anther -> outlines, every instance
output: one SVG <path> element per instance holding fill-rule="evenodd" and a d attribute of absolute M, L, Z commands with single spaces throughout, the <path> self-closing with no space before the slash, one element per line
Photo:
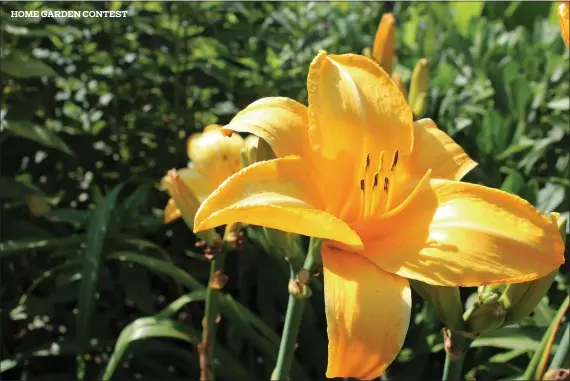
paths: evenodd
<path fill-rule="evenodd" d="M 368 153 L 366 157 L 366 171 L 369 167 L 371 162 L 370 157 L 370 153 Z"/>
<path fill-rule="evenodd" d="M 389 184 L 389 180 L 386 176 L 384 179 L 384 185 L 383 189 L 386 193 L 388 190 Z"/>
<path fill-rule="evenodd" d="M 379 174 L 377 172 L 376 174 L 375 172 L 374 177 L 373 189 L 377 187 L 378 183 Z"/>
<path fill-rule="evenodd" d="M 399 154 L 397 150 L 396 150 L 394 155 L 393 162 L 391 169 L 391 171 L 395 171 L 394 170 L 397 164 L 398 160 L 398 154 Z"/>
<path fill-rule="evenodd" d="M 384 151 L 382 151 L 379 158 L 379 167 L 378 171 L 381 172 L 382 172 L 383 165 Z"/>
<path fill-rule="evenodd" d="M 365 186 L 365 181 L 366 180 L 362 179 L 360 181 L 360 188 L 362 192 L 364 192 Z"/>

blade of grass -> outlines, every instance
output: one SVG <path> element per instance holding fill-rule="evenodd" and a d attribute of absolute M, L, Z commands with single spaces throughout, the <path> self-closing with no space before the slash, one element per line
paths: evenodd
<path fill-rule="evenodd" d="M 101 259 L 108 224 L 113 210 L 115 206 L 117 197 L 124 184 L 120 184 L 113 189 L 97 206 L 91 215 L 87 230 L 87 245 L 85 253 L 84 262 L 81 281 L 79 287 L 78 303 L 77 326 L 77 341 L 78 345 L 77 366 L 77 374 L 78 380 L 83 380 L 85 375 L 85 368 L 84 357 L 90 337 L 91 327 L 91 317 L 94 311 Z"/>

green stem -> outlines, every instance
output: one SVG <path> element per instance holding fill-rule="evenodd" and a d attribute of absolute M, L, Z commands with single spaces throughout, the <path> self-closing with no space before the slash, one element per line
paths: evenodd
<path fill-rule="evenodd" d="M 466 353 L 473 340 L 468 338 L 453 330 L 447 330 L 448 334 L 444 333 L 446 344 L 445 348 L 446 350 L 446 355 L 442 379 L 444 381 L 458 381 L 464 379 L 462 375 L 464 361 Z"/>
<path fill-rule="evenodd" d="M 213 362 L 216 337 L 216 321 L 219 311 L 219 289 L 211 286 L 216 283 L 216 273 L 223 270 L 226 254 L 224 249 L 211 260 L 209 283 L 206 293 L 205 310 L 205 319 L 203 327 L 202 340 L 200 351 L 200 356 L 201 380 L 214 380 L 215 376 L 213 370 Z"/>
<path fill-rule="evenodd" d="M 554 370 L 563 368 L 564 362 L 568 360 L 570 348 L 570 324 L 566 324 L 566 328 L 562 337 L 561 341 L 555 354 L 549 367 L 549 370 Z"/>
<path fill-rule="evenodd" d="M 283 331 L 276 365 L 270 380 L 289 380 L 289 374 L 293 360 L 293 356 L 305 306 L 307 301 L 307 297 L 290 293 L 288 303 Z M 320 249 L 321 240 L 311 237 L 308 251 L 302 268 L 310 273 L 321 262 Z M 293 270 L 291 280 L 295 282 Z M 303 287 L 308 287 L 308 285 L 303 285 Z"/>

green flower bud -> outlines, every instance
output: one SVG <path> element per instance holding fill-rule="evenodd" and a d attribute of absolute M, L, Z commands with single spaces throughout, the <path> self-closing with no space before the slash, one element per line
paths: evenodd
<path fill-rule="evenodd" d="M 410 280 L 410 283 L 413 288 L 422 298 L 430 303 L 433 307 L 440 320 L 449 328 L 453 330 L 460 330 L 463 324 L 462 320 L 463 308 L 458 287 L 433 286 L 416 280 Z"/>
<path fill-rule="evenodd" d="M 254 135 L 249 135 L 245 140 L 244 148 L 240 152 L 242 168 L 244 168 L 256 162 L 261 161 L 274 159 L 276 157 L 268 143 L 264 140 Z"/>
<path fill-rule="evenodd" d="M 514 324 L 530 314 L 536 307 L 547 292 L 554 280 L 558 270 L 557 270 L 541 278 L 532 281 L 514 284 L 509 284 L 500 299 L 507 312 L 504 323 L 504 325 Z"/>
<path fill-rule="evenodd" d="M 476 301 L 473 307 L 466 311 L 463 317 L 467 331 L 471 333 L 479 334 L 489 332 L 500 328 L 503 324 L 506 315 L 506 311 L 497 294 L 491 292 L 486 294 L 481 301 Z"/>
<path fill-rule="evenodd" d="M 428 75 L 428 61 L 425 59 L 420 59 L 414 68 L 411 79 L 409 91 L 408 102 L 412 109 L 413 113 L 417 118 L 421 118 L 425 112 L 427 105 Z"/>

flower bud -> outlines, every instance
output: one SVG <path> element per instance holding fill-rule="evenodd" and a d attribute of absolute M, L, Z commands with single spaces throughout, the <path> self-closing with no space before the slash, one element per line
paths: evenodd
<path fill-rule="evenodd" d="M 167 190 L 179 212 L 188 227 L 193 231 L 194 219 L 195 215 L 200 205 L 200 203 L 194 194 L 184 182 L 176 169 L 171 169 L 162 180 L 161 185 L 163 188 Z M 217 244 L 221 239 L 214 229 L 210 229 L 197 233 L 196 235 L 210 246 Z M 171 202 L 169 201 L 170 207 L 172 208 Z M 167 212 L 169 209 L 168 204 L 167 206 Z M 165 211 L 165 220 L 167 214 Z"/>
<path fill-rule="evenodd" d="M 421 118 L 426 110 L 427 104 L 428 76 L 428 61 L 425 59 L 420 59 L 414 68 L 412 75 L 409 92 L 408 101 L 416 118 Z"/>
<path fill-rule="evenodd" d="M 560 27 L 562 36 L 566 45 L 569 50 L 570 48 L 570 2 L 565 2 L 560 4 L 558 8 L 558 15 Z"/>
<path fill-rule="evenodd" d="M 463 317 L 467 331 L 471 333 L 479 334 L 489 332 L 500 328 L 503 324 L 507 312 L 502 304 L 499 300 L 499 296 L 494 293 L 489 293 L 482 300 L 478 300 L 474 303 L 473 307 L 466 311 Z"/>
<path fill-rule="evenodd" d="M 375 37 L 372 50 L 372 58 L 389 74 L 391 74 L 392 70 L 393 61 L 395 53 L 395 39 L 394 34 L 395 20 L 392 13 L 384 13 L 380 22 Z"/>
<path fill-rule="evenodd" d="M 368 58 L 372 58 L 372 52 L 371 48 L 367 47 L 365 47 L 362 52 L 362 55 Z"/>
<path fill-rule="evenodd" d="M 453 330 L 458 330 L 462 328 L 462 322 L 463 308 L 458 287 L 434 286 L 418 281 L 410 279 L 410 283 L 413 288 L 422 298 L 430 303 L 433 307 L 440 320 L 449 328 Z"/>
<path fill-rule="evenodd" d="M 507 311 L 504 324 L 507 325 L 514 324 L 531 313 L 536 307 L 540 301 L 545 295 L 553 282 L 558 270 L 557 270 L 541 278 L 531 281 L 513 284 L 509 284 L 500 299 L 501 302 Z"/>

